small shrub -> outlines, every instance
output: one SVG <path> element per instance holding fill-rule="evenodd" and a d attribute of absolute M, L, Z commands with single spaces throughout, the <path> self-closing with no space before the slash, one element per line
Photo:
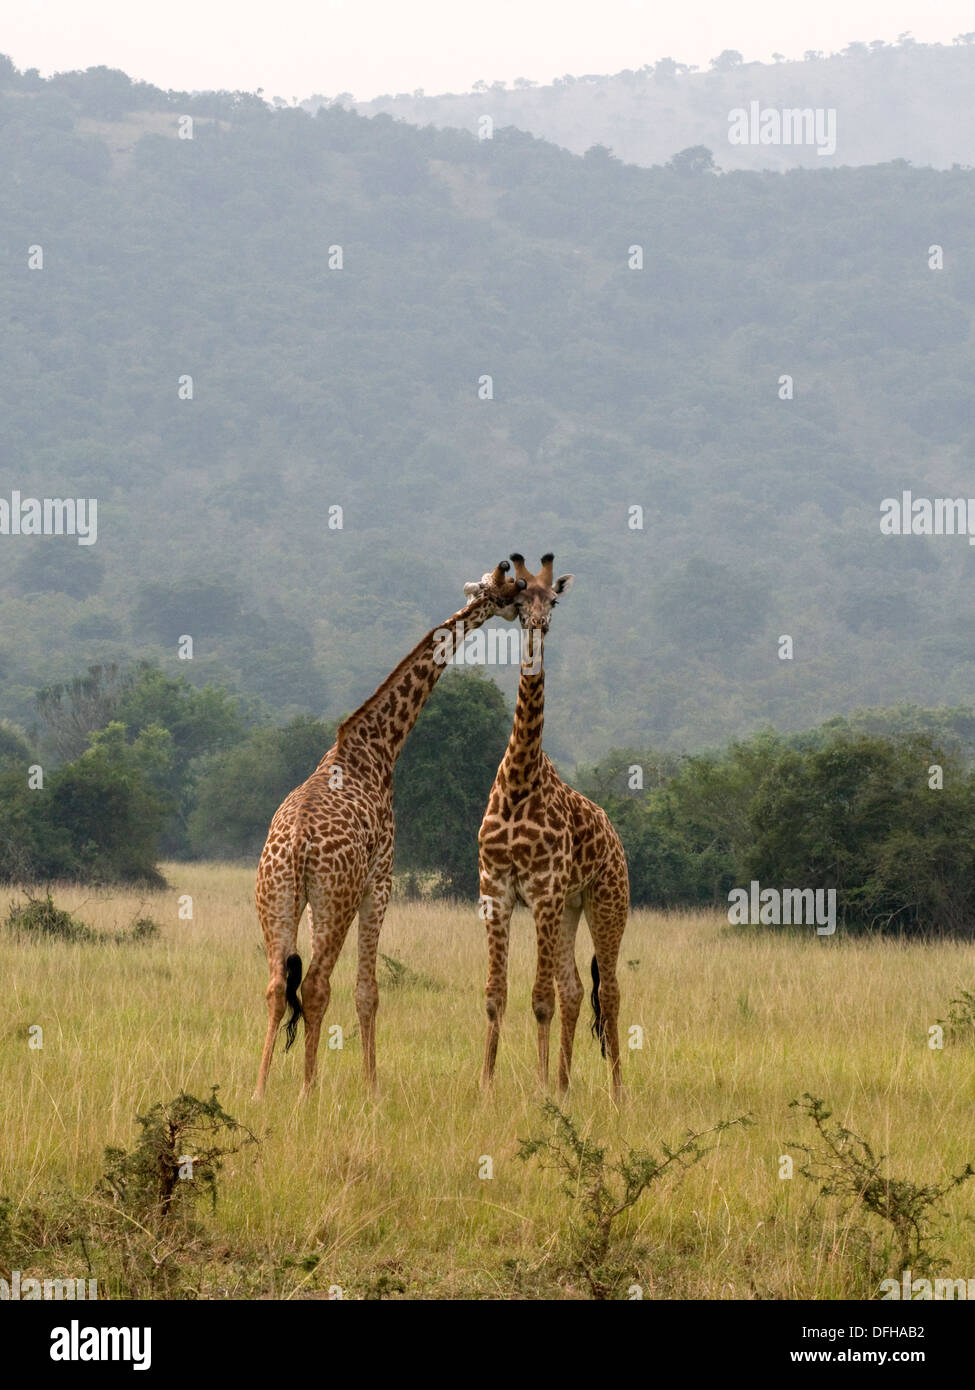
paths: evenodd
<path fill-rule="evenodd" d="M 380 1301 L 388 1299 L 397 1294 L 405 1294 L 408 1286 L 398 1272 L 385 1269 L 367 1283 L 363 1292 L 363 1297 L 368 1300 L 375 1300 Z"/>
<path fill-rule="evenodd" d="M 423 972 L 416 971 L 402 962 L 382 953 L 378 954 L 387 972 L 386 983 L 389 988 L 409 987 L 420 988 L 438 992 L 442 989 L 442 984 Z"/>
<path fill-rule="evenodd" d="M 569 1219 L 569 1235 L 565 1248 L 569 1270 L 582 1278 L 596 1301 L 612 1298 L 633 1275 L 633 1267 L 615 1252 L 617 1220 L 636 1203 L 647 1190 L 670 1170 L 682 1172 L 700 1161 L 710 1151 L 699 1142 L 709 1134 L 718 1134 L 733 1126 L 753 1123 L 748 1115 L 721 1121 L 702 1133 L 690 1131 L 676 1150 L 662 1144 L 662 1158 L 634 1148 L 614 1162 L 607 1161 L 605 1150 L 580 1136 L 573 1120 L 553 1101 L 546 1101 L 542 1110 L 552 1125 L 552 1133 L 520 1141 L 518 1157 L 524 1162 L 537 1157 L 541 1166 L 554 1169 L 563 1178 L 561 1189 L 581 1214 L 577 1220 Z"/>
<path fill-rule="evenodd" d="M 45 1277 L 75 1277 L 84 1262 L 89 1278 L 94 1276 L 89 1247 L 90 1229 L 83 1203 L 70 1191 L 61 1187 L 44 1193 L 40 1201 L 30 1201 L 24 1196 L 16 1203 L 7 1197 L 0 1197 L 0 1274 L 9 1279 L 11 1270 L 20 1269 L 26 1278 L 41 1270 Z"/>
<path fill-rule="evenodd" d="M 28 892 L 26 904 L 11 903 L 5 925 L 15 934 L 31 936 L 37 939 L 45 937 L 71 942 L 95 942 L 99 936 L 91 927 L 75 918 L 67 911 L 56 907 L 49 892 L 44 898 L 39 898 Z"/>
<path fill-rule="evenodd" d="M 97 1278 L 100 1293 L 109 1298 L 194 1298 L 228 1296 L 229 1288 L 253 1290 L 262 1286 L 263 1273 L 225 1243 L 216 1244 L 194 1216 L 201 1197 L 215 1204 L 222 1159 L 258 1139 L 220 1107 L 214 1088 L 206 1101 L 184 1093 L 136 1118 L 142 1132 L 131 1149 L 106 1148 L 103 1175 L 86 1195 L 65 1191 L 48 1192 L 37 1205 L 0 1196 L 0 1269 L 43 1270 L 52 1275 L 73 1275 L 84 1265 L 90 1277 Z"/>
<path fill-rule="evenodd" d="M 158 924 L 152 918 L 137 918 L 128 929 L 115 933 L 112 939 L 118 944 L 133 943 L 145 943 L 159 938 L 161 930 Z"/>
<path fill-rule="evenodd" d="M 937 1020 L 944 1030 L 945 1035 L 950 1041 L 975 1042 L 975 991 L 962 990 L 957 998 L 952 999 L 949 1004 L 948 1018 Z"/>
<path fill-rule="evenodd" d="M 171 1220 L 181 1208 L 187 1213 L 200 1195 L 206 1191 L 214 1208 L 217 1200 L 217 1179 L 225 1156 L 238 1152 L 244 1145 L 259 1142 L 254 1134 L 224 1111 L 217 1100 L 215 1085 L 208 1100 L 203 1101 L 183 1091 L 171 1102 L 154 1104 L 146 1114 L 135 1116 L 142 1132 L 132 1150 L 110 1147 L 105 1149 L 105 1167 L 98 1191 L 136 1220 L 157 1226 Z M 227 1138 L 236 1142 L 226 1145 Z"/>
<path fill-rule="evenodd" d="M 975 1169 L 969 1163 L 963 1172 L 940 1185 L 921 1186 L 909 1180 L 892 1178 L 885 1170 L 886 1155 L 875 1155 L 868 1142 L 841 1125 L 828 1123 L 832 1115 L 822 1100 L 806 1092 L 802 1099 L 789 1102 L 811 1120 L 820 1142 L 813 1145 L 794 1143 L 790 1145 L 808 1156 L 799 1170 L 806 1179 L 820 1184 L 819 1196 L 836 1196 L 844 1202 L 847 1211 L 857 1206 L 890 1225 L 896 1249 L 897 1273 L 909 1268 L 923 1277 L 944 1267 L 945 1261 L 936 1257 L 931 1245 L 941 1237 L 936 1224 L 943 1216 L 936 1203 L 975 1175 Z"/>
<path fill-rule="evenodd" d="M 11 903 L 5 925 L 12 933 L 36 939 L 51 938 L 63 941 L 90 944 L 141 944 L 157 939 L 160 935 L 160 927 L 151 918 L 140 917 L 123 930 L 112 933 L 101 933 L 76 918 L 66 910 L 56 907 L 49 892 L 44 898 L 37 898 L 28 889 L 26 904 Z"/>

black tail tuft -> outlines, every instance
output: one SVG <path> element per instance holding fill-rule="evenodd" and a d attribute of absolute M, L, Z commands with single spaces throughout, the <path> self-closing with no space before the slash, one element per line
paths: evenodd
<path fill-rule="evenodd" d="M 599 999 L 599 989 L 600 977 L 596 955 L 593 955 L 591 965 L 591 971 L 593 986 L 590 997 L 594 1017 L 591 1031 L 594 1037 L 598 1038 L 603 1057 L 607 1056 L 604 1032 L 604 1028 Z"/>
<path fill-rule="evenodd" d="M 289 1050 L 295 1041 L 299 1019 L 303 1016 L 302 1006 L 298 998 L 297 991 L 302 979 L 302 965 L 301 956 L 293 954 L 286 959 L 286 1000 L 291 1010 L 285 1026 L 286 1038 L 285 1051 Z"/>

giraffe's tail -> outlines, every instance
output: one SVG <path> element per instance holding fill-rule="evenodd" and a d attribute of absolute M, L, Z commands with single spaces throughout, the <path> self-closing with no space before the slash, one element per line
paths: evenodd
<path fill-rule="evenodd" d="M 604 1027 L 599 998 L 599 991 L 600 975 L 596 956 L 593 955 L 591 963 L 591 971 L 593 986 L 590 997 L 593 1013 L 592 1035 L 599 1040 L 602 1056 L 606 1057 L 606 1049 Z"/>
<path fill-rule="evenodd" d="M 299 954 L 290 954 L 286 960 L 286 1000 L 291 1010 L 285 1025 L 286 1040 L 285 1051 L 289 1050 L 295 1042 L 298 1023 L 304 1014 L 298 996 L 297 991 L 302 979 L 302 962 Z"/>

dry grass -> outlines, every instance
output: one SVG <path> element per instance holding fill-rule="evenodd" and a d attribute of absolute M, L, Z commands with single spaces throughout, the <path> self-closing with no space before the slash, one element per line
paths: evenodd
<path fill-rule="evenodd" d="M 167 866 L 168 891 L 144 896 L 63 888 L 54 898 L 100 930 L 115 932 L 144 914 L 161 923 L 162 938 L 142 945 L 27 944 L 0 932 L 0 974 L 7 988 L 0 1044 L 0 1191 L 20 1206 L 46 1203 L 61 1189 L 90 1192 L 100 1172 L 104 1145 L 132 1143 L 134 1114 L 185 1089 L 202 1097 L 218 1082 L 223 1106 L 264 1138 L 226 1163 L 217 1212 L 205 1217 L 210 1243 L 191 1287 L 205 1295 L 299 1297 L 340 1285 L 349 1297 L 399 1289 L 413 1297 L 583 1296 L 559 1265 L 568 1204 L 552 1174 L 517 1161 L 518 1141 L 541 1127 L 529 995 L 535 960 L 530 918 L 522 911 L 514 921 L 510 997 L 494 1098 L 483 1100 L 476 1089 L 484 1027 L 485 946 L 474 908 L 395 903 L 387 917 L 380 949 L 433 981 L 392 986 L 382 970 L 378 1049 L 380 1093 L 375 1101 L 364 1094 L 352 996 L 354 941 L 345 945 L 326 1022 L 343 1026 L 344 1047 L 322 1050 L 318 1094 L 299 1106 L 302 1044 L 275 1057 L 264 1105 L 250 1100 L 265 1024 L 266 971 L 252 899 L 252 872 L 218 865 Z M 629 924 L 621 967 L 623 1029 L 643 1028 L 643 1049 L 624 1051 L 627 1097 L 619 1111 L 610 1102 L 603 1062 L 582 1015 L 569 1108 L 581 1130 L 614 1152 L 679 1140 L 685 1132 L 751 1111 L 755 1127 L 730 1131 L 680 1185 L 666 1183 L 641 1202 L 622 1231 L 646 1298 L 860 1298 L 872 1293 L 847 1222 L 809 1186 L 801 1177 L 779 1179 L 779 1159 L 791 1140 L 811 1137 L 787 1102 L 807 1091 L 826 1098 L 836 1117 L 891 1156 L 896 1175 L 935 1183 L 975 1158 L 975 1071 L 970 1044 L 929 1050 L 926 1031 L 971 977 L 972 947 L 953 943 L 915 944 L 733 931 L 715 915 L 636 913 Z M 944 1254 L 955 1277 L 975 1276 L 975 1240 L 969 1188 L 951 1197 Z M 192 894 L 193 921 L 177 920 L 177 897 Z M 28 1027 L 43 1025 L 44 1048 L 27 1048 Z M 586 979 L 589 942 L 582 927 L 578 956 Z M 494 1160 L 491 1180 L 478 1177 L 484 1155 Z"/>

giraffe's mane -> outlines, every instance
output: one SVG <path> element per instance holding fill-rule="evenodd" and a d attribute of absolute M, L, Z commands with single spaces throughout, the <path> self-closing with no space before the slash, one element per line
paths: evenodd
<path fill-rule="evenodd" d="M 336 732 L 336 745 L 340 750 L 354 722 L 360 719 L 401 677 L 429 642 L 435 632 L 452 625 L 458 620 L 467 616 L 480 600 L 476 597 L 470 603 L 430 629 L 403 658 L 367 699 L 341 721 Z"/>

